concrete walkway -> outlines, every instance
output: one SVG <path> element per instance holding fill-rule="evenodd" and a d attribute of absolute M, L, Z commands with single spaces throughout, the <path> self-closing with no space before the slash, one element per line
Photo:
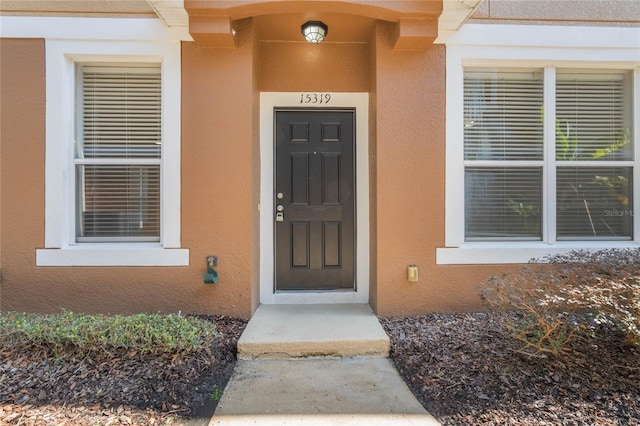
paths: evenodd
<path fill-rule="evenodd" d="M 368 305 L 262 305 L 257 311 L 238 342 L 239 361 L 211 420 L 210 425 L 370 425 L 402 424 L 437 425 L 437 421 L 417 401 L 388 358 L 389 339 Z"/>

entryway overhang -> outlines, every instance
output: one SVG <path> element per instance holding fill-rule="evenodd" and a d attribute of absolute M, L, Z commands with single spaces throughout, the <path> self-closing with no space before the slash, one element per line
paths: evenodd
<path fill-rule="evenodd" d="M 389 21 L 395 23 L 395 30 L 392 36 L 395 50 L 422 50 L 434 42 L 441 43 L 449 36 L 457 31 L 460 27 L 475 11 L 483 0 L 464 0 L 380 1 L 363 0 L 357 1 L 275 1 L 253 0 L 244 1 L 202 0 L 146 0 L 152 9 L 167 26 L 173 28 L 187 28 L 196 42 L 205 47 L 221 47 L 234 48 L 236 44 L 234 25 L 235 21 L 251 17 L 264 20 L 260 24 L 264 31 L 274 35 L 280 39 L 300 40 L 297 28 L 286 29 L 276 23 L 274 17 L 284 14 L 299 14 L 301 22 L 316 18 L 320 15 L 336 15 L 336 9 L 344 19 L 349 19 L 349 24 L 339 31 L 341 21 L 335 21 L 332 27 L 332 41 L 355 41 L 369 34 L 362 29 L 375 20 Z"/>
<path fill-rule="evenodd" d="M 291 17 L 298 15 L 300 23 L 310 20 L 323 19 L 331 28 L 331 40 L 341 42 L 353 42 L 362 36 L 353 31 L 342 32 L 342 38 L 334 33 L 341 28 L 326 17 L 340 15 L 350 17 L 363 18 L 371 22 L 377 20 L 395 23 L 395 27 L 391 37 L 395 51 L 415 51 L 424 50 L 434 42 L 438 35 L 438 19 L 443 9 L 443 0 L 393 0 L 381 1 L 361 0 L 339 1 L 276 1 L 254 0 L 240 1 L 218 0 L 184 0 L 184 5 L 189 17 L 189 31 L 194 40 L 202 47 L 232 48 L 236 46 L 234 22 L 248 18 L 261 18 L 263 26 L 274 26 L 268 17 L 287 15 Z M 291 26 L 291 28 L 278 28 L 279 40 L 300 41 L 299 27 Z"/>

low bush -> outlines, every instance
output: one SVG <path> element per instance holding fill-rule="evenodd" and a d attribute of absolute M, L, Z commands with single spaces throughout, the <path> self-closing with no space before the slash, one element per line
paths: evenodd
<path fill-rule="evenodd" d="M 586 318 L 615 325 L 623 331 L 630 343 L 640 344 L 640 249 L 611 249 L 596 251 L 573 251 L 567 254 L 535 259 L 515 272 L 492 277 L 481 287 L 481 299 L 493 310 L 516 311 L 516 315 L 506 323 L 512 337 L 522 341 L 530 351 L 558 354 L 565 351 L 578 330 L 587 328 L 587 324 L 578 320 Z"/>
<path fill-rule="evenodd" d="M 187 317 L 175 314 L 164 315 L 158 314 L 140 314 L 128 316 L 118 315 L 109 316 L 103 315 L 91 315 L 64 311 L 59 314 L 51 315 L 43 315 L 11 312 L 0 314 L 0 347 L 15 348 L 41 347 L 60 354 L 69 347 L 82 354 L 120 349 L 142 354 L 175 353 L 190 353 L 205 348 L 217 335 L 214 324 L 194 317 Z"/>

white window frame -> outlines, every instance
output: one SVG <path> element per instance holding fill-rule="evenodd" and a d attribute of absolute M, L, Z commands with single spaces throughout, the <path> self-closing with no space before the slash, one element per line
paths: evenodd
<path fill-rule="evenodd" d="M 72 21 L 53 18 L 37 21 L 39 28 L 47 28 L 53 38 L 45 38 L 46 82 L 45 227 L 45 248 L 36 250 L 36 266 L 185 266 L 189 264 L 189 250 L 180 248 L 180 204 L 181 78 L 181 56 L 180 41 L 185 34 L 174 35 L 156 20 L 114 19 L 103 20 L 76 18 Z M 162 82 L 162 149 L 161 172 L 161 227 L 159 243 L 76 243 L 75 228 L 75 185 L 74 154 L 76 115 L 76 67 L 78 63 L 132 64 L 141 63 L 161 64 Z M 28 28 L 35 32 L 36 25 L 28 19 Z M 83 36 L 96 36 L 95 40 L 79 39 Z M 140 26 L 147 30 L 141 41 Z M 87 28 L 83 34 L 78 28 Z"/>
<path fill-rule="evenodd" d="M 445 219 L 445 247 L 436 248 L 436 264 L 490 264 L 525 263 L 531 259 L 581 249 L 625 248 L 640 247 L 640 53 L 638 46 L 640 28 L 567 27 L 562 26 L 467 24 L 447 41 L 446 80 L 446 158 Z M 548 214 L 556 207 L 550 204 L 549 188 L 554 186 L 555 176 L 544 175 L 543 204 L 543 229 L 544 241 L 521 241 L 464 242 L 464 203 L 464 152 L 463 148 L 464 128 L 463 111 L 464 107 L 463 84 L 465 68 L 473 67 L 520 68 L 544 68 L 546 81 L 554 81 L 556 69 L 575 69 L 632 70 L 634 168 L 633 185 L 633 224 L 634 234 L 631 241 L 556 241 L 548 235 L 556 233 Z M 554 159 L 555 126 L 553 122 L 553 111 L 549 110 L 549 114 L 545 114 L 545 158 Z M 545 108 L 555 108 L 555 85 L 544 85 Z"/>

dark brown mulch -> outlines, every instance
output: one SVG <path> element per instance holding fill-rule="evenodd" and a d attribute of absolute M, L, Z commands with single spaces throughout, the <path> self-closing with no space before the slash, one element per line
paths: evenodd
<path fill-rule="evenodd" d="M 217 402 L 214 397 L 226 385 L 235 364 L 236 342 L 246 325 L 246 321 L 224 316 L 201 316 L 215 323 L 221 336 L 213 341 L 210 347 L 191 355 L 167 355 L 147 356 L 119 351 L 91 356 L 78 357 L 71 351 L 57 357 L 44 350 L 19 352 L 0 349 L 0 425 L 152 425 L 180 423 L 193 418 L 210 416 Z"/>
<path fill-rule="evenodd" d="M 438 314 L 407 318 L 380 319 L 392 341 L 392 359 L 420 401 L 444 425 L 640 425 L 640 348 L 624 344 L 620 332 L 602 327 L 594 329 L 595 338 L 575 340 L 569 353 L 556 358 L 532 357 L 522 353 L 520 344 L 507 337 L 502 324 L 503 317 L 482 313 L 470 314 Z M 211 397 L 224 387 L 234 366 L 237 340 L 247 321 L 221 316 L 210 316 L 222 334 L 207 350 L 192 356 L 142 356 L 132 353 L 106 353 L 99 356 L 79 358 L 70 353 L 57 358 L 43 351 L 19 352 L 0 352 L 0 425 L 125 425 L 196 424 L 199 418 L 205 426 L 217 402 Z"/>
<path fill-rule="evenodd" d="M 470 314 L 427 315 L 418 317 L 380 319 L 392 341 L 392 357 L 396 366 L 423 405 L 444 425 L 640 425 L 640 347 L 625 344 L 623 335 L 617 331 L 603 326 L 593 326 L 594 337 L 577 339 L 571 345 L 569 352 L 557 357 L 530 356 L 522 352 L 522 344 L 508 337 L 503 326 L 504 317 L 482 313 Z"/>

